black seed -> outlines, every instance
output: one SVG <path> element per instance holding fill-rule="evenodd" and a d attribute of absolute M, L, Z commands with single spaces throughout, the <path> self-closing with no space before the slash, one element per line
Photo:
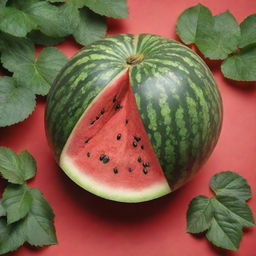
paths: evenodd
<path fill-rule="evenodd" d="M 121 109 L 123 107 L 119 104 L 118 103 L 115 107 L 116 110 Z"/>
<path fill-rule="evenodd" d="M 134 170 L 132 168 L 128 168 L 128 171 L 131 172 Z"/>
<path fill-rule="evenodd" d="M 118 169 L 116 168 L 114 168 L 113 171 L 116 175 L 118 173 Z"/>
<path fill-rule="evenodd" d="M 105 109 L 103 108 L 100 113 L 103 115 L 105 113 Z"/>
<path fill-rule="evenodd" d="M 132 147 L 137 147 L 137 144 L 134 140 L 132 144 L 134 146 Z"/>
<path fill-rule="evenodd" d="M 134 136 L 134 138 L 138 143 L 141 139 L 142 138 L 135 136 Z"/>
<path fill-rule="evenodd" d="M 84 142 L 85 144 L 89 142 L 89 141 L 88 137 L 87 140 L 86 138 Z"/>
<path fill-rule="evenodd" d="M 95 121 L 96 120 L 94 120 L 89 123 L 92 125 L 93 125 Z"/>
<path fill-rule="evenodd" d="M 107 156 L 104 154 L 102 154 L 99 158 L 100 162 L 101 161 Z"/>
<path fill-rule="evenodd" d="M 87 157 L 90 157 L 90 152 L 87 152 Z"/>
<path fill-rule="evenodd" d="M 116 138 L 118 139 L 116 140 L 120 140 L 121 138 L 121 133 L 119 133 Z"/>
<path fill-rule="evenodd" d="M 126 119 L 125 123 L 128 124 L 128 119 Z"/>
<path fill-rule="evenodd" d="M 113 103 L 116 102 L 116 94 L 113 99 Z"/>
<path fill-rule="evenodd" d="M 144 145 L 141 145 L 141 149 L 144 149 Z"/>
<path fill-rule="evenodd" d="M 143 167 L 149 167 L 150 165 L 148 162 L 147 163 L 143 163 Z"/>
<path fill-rule="evenodd" d="M 144 175 L 145 174 L 149 173 L 148 172 L 148 171 L 145 167 L 143 170 Z"/>
<path fill-rule="evenodd" d="M 137 160 L 139 161 L 137 162 L 142 162 L 142 158 L 139 156 Z"/>
<path fill-rule="evenodd" d="M 99 116 L 96 116 L 96 120 L 100 119 L 99 118 Z"/>
<path fill-rule="evenodd" d="M 104 164 L 108 163 L 110 159 L 109 158 L 109 157 L 105 155 L 105 156 L 102 161 Z"/>

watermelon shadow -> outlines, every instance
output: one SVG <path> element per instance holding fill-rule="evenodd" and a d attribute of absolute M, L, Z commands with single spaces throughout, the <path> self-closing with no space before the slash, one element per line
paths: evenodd
<path fill-rule="evenodd" d="M 169 195 L 164 196 L 155 200 L 139 203 L 123 203 L 109 200 L 99 197 L 88 192 L 77 185 L 64 174 L 63 171 L 59 170 L 60 186 L 63 186 L 63 193 L 65 193 L 65 197 L 69 197 L 75 203 L 77 207 L 81 208 L 81 211 L 85 211 L 97 216 L 101 218 L 116 222 L 135 222 L 144 220 L 153 216 L 161 213 L 163 209 L 168 207 L 181 191 L 179 190 L 174 192 Z"/>

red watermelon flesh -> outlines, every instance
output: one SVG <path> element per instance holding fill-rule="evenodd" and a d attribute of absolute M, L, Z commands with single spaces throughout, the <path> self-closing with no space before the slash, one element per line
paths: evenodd
<path fill-rule="evenodd" d="M 132 202 L 143 201 L 161 196 L 170 192 L 170 188 L 160 165 L 148 138 L 140 116 L 132 89 L 129 82 L 128 72 L 125 71 L 102 91 L 94 100 L 79 120 L 67 142 L 61 156 L 60 165 L 74 181 L 87 190 L 106 198 L 114 200 Z"/>

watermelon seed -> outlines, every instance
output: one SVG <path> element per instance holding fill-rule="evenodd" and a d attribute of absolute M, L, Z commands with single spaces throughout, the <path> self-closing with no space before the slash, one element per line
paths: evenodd
<path fill-rule="evenodd" d="M 128 168 L 128 171 L 131 172 L 134 170 L 132 168 Z"/>
<path fill-rule="evenodd" d="M 101 161 L 104 159 L 106 155 L 104 154 L 102 154 L 99 158 L 100 162 Z"/>
<path fill-rule="evenodd" d="M 115 107 L 116 110 L 121 109 L 123 107 L 118 103 Z"/>
<path fill-rule="evenodd" d="M 96 120 L 100 119 L 99 118 L 99 116 L 96 116 Z"/>
<path fill-rule="evenodd" d="M 143 150 L 144 149 L 144 145 L 141 145 L 141 149 Z"/>
<path fill-rule="evenodd" d="M 139 161 L 137 162 L 142 162 L 142 158 L 139 156 L 137 160 Z"/>
<path fill-rule="evenodd" d="M 125 123 L 128 124 L 128 119 L 126 119 Z"/>
<path fill-rule="evenodd" d="M 134 136 L 134 138 L 138 143 L 141 139 L 142 138 L 135 136 Z"/>
<path fill-rule="evenodd" d="M 96 120 L 94 120 L 89 123 L 92 125 L 93 125 L 95 121 Z"/>
<path fill-rule="evenodd" d="M 118 140 L 122 139 L 121 138 L 121 133 L 119 133 L 116 138 Z"/>
<path fill-rule="evenodd" d="M 116 102 L 116 94 L 113 99 L 113 103 Z"/>
<path fill-rule="evenodd" d="M 102 161 L 104 164 L 108 163 L 110 159 L 109 158 L 109 157 L 105 155 L 105 156 Z"/>
<path fill-rule="evenodd" d="M 101 113 L 102 116 L 105 112 L 105 109 L 103 108 L 100 113 Z"/>
<path fill-rule="evenodd" d="M 132 147 L 137 147 L 137 144 L 134 140 L 132 144 L 134 146 Z"/>
<path fill-rule="evenodd" d="M 116 175 L 118 173 L 118 169 L 116 168 L 114 168 L 113 171 Z"/>
<path fill-rule="evenodd" d="M 150 166 L 148 162 L 146 164 L 144 161 L 143 166 L 144 167 L 149 167 Z"/>
<path fill-rule="evenodd" d="M 87 152 L 87 157 L 90 157 L 90 152 Z"/>
<path fill-rule="evenodd" d="M 86 138 L 84 142 L 85 144 L 89 142 L 89 141 L 88 137 L 87 140 Z"/>
<path fill-rule="evenodd" d="M 143 170 L 144 175 L 145 174 L 149 173 L 148 172 L 148 171 L 145 167 Z"/>

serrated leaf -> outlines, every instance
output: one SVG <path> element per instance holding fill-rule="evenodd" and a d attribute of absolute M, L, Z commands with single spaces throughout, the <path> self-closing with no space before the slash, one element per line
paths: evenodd
<path fill-rule="evenodd" d="M 240 25 L 241 32 L 241 36 L 239 44 L 239 47 L 242 48 L 256 43 L 256 14 L 255 14 L 248 16 Z"/>
<path fill-rule="evenodd" d="M 240 81 L 255 81 L 256 79 L 256 46 L 254 46 L 250 48 L 246 48 L 242 49 L 239 53 L 234 54 L 226 59 L 222 64 L 221 66 L 221 70 L 224 76 L 227 78 Z"/>
<path fill-rule="evenodd" d="M 42 33 L 51 37 L 63 37 L 72 34 L 75 30 L 79 23 L 79 13 L 76 7 L 72 4 L 65 3 L 59 7 L 52 5 L 44 0 L 39 2 L 33 3 L 29 5 L 25 4 L 23 8 L 24 12 L 28 13 L 38 25 L 39 29 Z"/>
<path fill-rule="evenodd" d="M 224 59 L 232 52 L 237 49 L 240 38 L 240 29 L 235 19 L 232 14 L 228 11 L 216 16 L 198 20 L 198 23 L 195 42 L 201 52 L 207 57 L 211 59 Z"/>
<path fill-rule="evenodd" d="M 2 204 L 2 200 L 0 198 L 0 217 L 6 216 L 6 211 Z"/>
<path fill-rule="evenodd" d="M 57 242 L 54 225 L 53 226 L 53 221 L 54 215 L 52 210 L 50 206 L 41 193 L 38 189 L 31 189 L 31 193 L 33 198 L 33 202 L 29 213 L 25 220 L 26 226 L 26 241 L 32 245 L 37 246 L 56 244 Z"/>
<path fill-rule="evenodd" d="M 218 207 L 218 210 L 223 212 L 224 215 L 224 213 L 228 216 L 230 216 L 230 221 L 231 223 L 234 219 L 243 227 L 251 226 L 255 225 L 254 220 L 251 209 L 249 207 L 245 201 L 234 197 L 226 196 L 218 196 L 213 199 L 215 203 L 215 208 Z"/>
<path fill-rule="evenodd" d="M 0 254 L 2 254 L 16 250 L 19 247 L 25 242 L 25 236 L 23 231 L 24 221 L 22 220 L 18 222 L 8 225 L 7 222 L 6 218 L 0 218 Z"/>
<path fill-rule="evenodd" d="M 85 5 L 89 8 L 96 13 L 109 17 L 118 18 L 126 18 L 128 15 L 128 10 L 126 2 L 126 0 L 96 0 L 98 1 L 92 0 L 84 0 Z"/>
<path fill-rule="evenodd" d="M 80 9 L 80 22 L 74 34 L 73 35 L 76 41 L 79 43 L 83 45 L 88 45 L 91 43 L 104 37 L 107 28 L 106 23 L 106 19 L 103 17 L 97 14 L 86 8 L 82 8 L 84 9 Z"/>
<path fill-rule="evenodd" d="M 25 88 L 18 83 L 11 77 L 0 77 L 0 127 L 8 126 L 20 122 L 27 118 L 33 111 L 36 105 L 35 96 L 33 92 L 27 88 Z"/>
<path fill-rule="evenodd" d="M 208 8 L 200 4 L 197 5 L 192 7 L 185 10 L 179 17 L 177 21 L 176 30 L 178 35 L 183 42 L 187 44 L 190 44 L 195 42 L 197 29 L 198 21 L 199 20 L 204 20 L 211 19 L 211 13 Z"/>
<path fill-rule="evenodd" d="M 217 174 L 212 177 L 210 181 L 210 186 L 216 195 L 221 196 L 230 196 L 238 198 L 242 200 L 247 200 L 252 197 L 251 190 L 251 189 L 247 182 L 243 177 L 236 173 L 230 171 L 226 171 Z"/>
<path fill-rule="evenodd" d="M 18 155 L 15 152 L 8 148 L 2 147 L 0 147 L 0 172 L 4 178 L 8 180 L 10 183 L 19 184 L 23 184 L 25 180 L 27 180 L 34 176 L 36 170 L 32 169 L 37 167 L 35 167 L 35 161 L 31 155 L 25 151 Z"/>
<path fill-rule="evenodd" d="M 38 45 L 49 46 L 50 46 L 56 45 L 64 41 L 65 39 L 64 37 L 60 38 L 56 38 L 48 36 L 44 34 L 38 30 L 32 30 L 27 36 L 32 42 Z"/>
<path fill-rule="evenodd" d="M 214 216 L 212 220 L 212 223 L 209 229 L 206 234 L 207 239 L 215 245 L 222 248 L 230 250 L 238 250 L 241 238 L 242 238 L 242 234 L 241 225 L 237 222 L 235 220 L 231 222 L 230 220 L 230 216 L 226 215 L 226 213 L 220 210 L 216 207 Z"/>
<path fill-rule="evenodd" d="M 211 222 L 213 215 L 213 210 L 211 204 L 211 202 L 207 197 L 203 196 L 197 196 L 191 201 L 187 212 L 187 232 L 192 233 L 199 233 L 204 231 L 208 229 L 211 224 Z"/>
<path fill-rule="evenodd" d="M 7 213 L 7 221 L 8 225 L 17 221 L 25 217 L 28 213 L 30 209 L 32 202 L 32 197 L 29 189 L 26 184 L 22 185 L 16 185 L 12 184 L 8 186 L 7 186 L 3 194 L 3 199 L 2 203 Z"/>
<path fill-rule="evenodd" d="M 28 32 L 29 32 L 36 27 L 36 23 L 31 19 L 29 15 L 18 9 L 11 7 L 8 7 L 0 9 L 0 30 L 6 33 L 19 37 L 25 37 Z"/>

